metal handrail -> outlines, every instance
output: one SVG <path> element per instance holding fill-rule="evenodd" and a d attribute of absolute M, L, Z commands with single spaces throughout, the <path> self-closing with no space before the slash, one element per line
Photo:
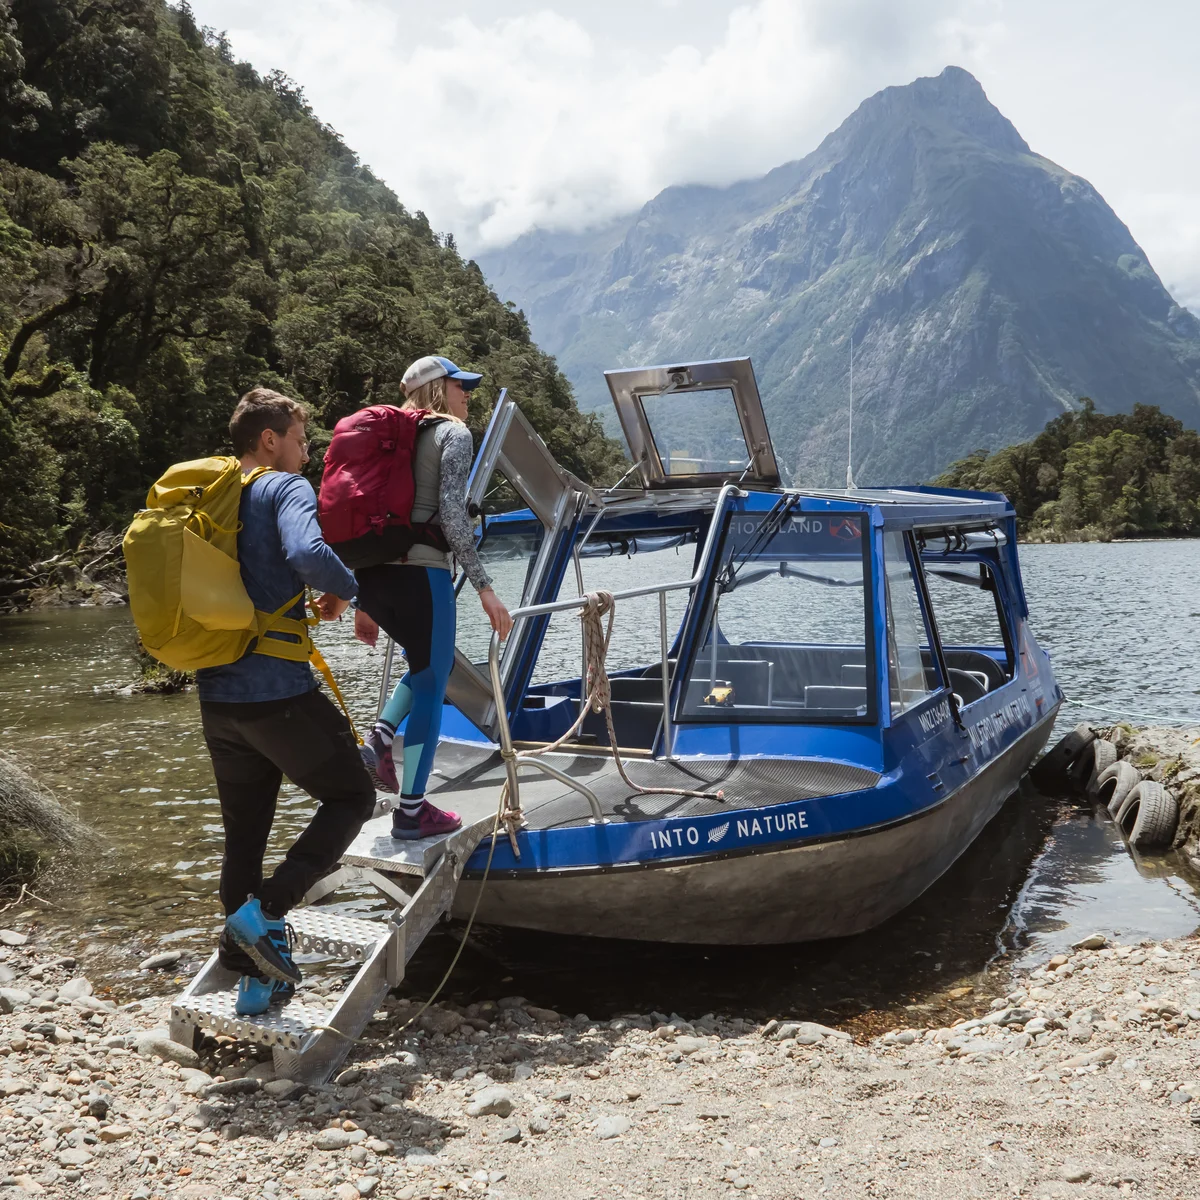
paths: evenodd
<path fill-rule="evenodd" d="M 664 749 L 668 758 L 671 753 L 671 728 L 669 710 L 670 680 L 666 638 L 666 593 L 695 587 L 702 581 L 713 553 L 726 501 L 732 496 L 742 498 L 749 494 L 730 482 L 721 487 L 714 505 L 713 515 L 695 571 L 688 579 L 613 592 L 613 600 L 622 600 L 651 595 L 660 595 L 660 646 L 662 650 Z M 488 650 L 488 669 L 492 686 L 500 748 L 505 762 L 511 807 L 520 810 L 518 772 L 521 761 L 544 770 L 545 765 L 517 758 L 513 745 L 499 663 L 500 636 L 493 629 Z M 509 611 L 514 623 L 519 620 L 585 607 L 587 600 L 585 595 L 523 607 Z M 595 794 L 582 785 L 557 772 L 549 772 L 588 798 L 596 821 L 604 822 Z"/>

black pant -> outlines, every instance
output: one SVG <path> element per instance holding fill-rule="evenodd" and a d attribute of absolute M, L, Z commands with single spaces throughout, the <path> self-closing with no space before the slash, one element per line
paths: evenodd
<path fill-rule="evenodd" d="M 226 913 L 236 910 L 252 894 L 259 898 L 266 913 L 279 918 L 298 903 L 307 890 L 336 864 L 373 811 L 376 793 L 361 759 L 346 717 L 319 689 L 285 700 L 256 703 L 201 703 L 203 729 L 213 765 L 226 835 L 219 894 Z M 319 802 L 317 812 L 270 877 L 263 880 L 263 860 L 274 817 L 279 787 L 284 775 Z M 243 974 L 254 970 L 248 957 L 222 939 L 222 964 Z"/>

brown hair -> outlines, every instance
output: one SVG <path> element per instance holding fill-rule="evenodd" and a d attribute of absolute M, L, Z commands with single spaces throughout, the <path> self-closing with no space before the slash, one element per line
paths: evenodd
<path fill-rule="evenodd" d="M 295 422 L 307 425 L 308 411 L 304 405 L 277 392 L 263 387 L 256 387 L 244 395 L 238 403 L 230 420 L 229 431 L 234 455 L 240 456 L 254 451 L 263 432 L 269 429 L 284 437 Z"/>
<path fill-rule="evenodd" d="M 404 407 L 410 409 L 424 409 L 440 414 L 453 421 L 463 424 L 460 419 L 456 417 L 450 412 L 446 395 L 446 376 L 441 376 L 424 384 L 407 391 Z"/>

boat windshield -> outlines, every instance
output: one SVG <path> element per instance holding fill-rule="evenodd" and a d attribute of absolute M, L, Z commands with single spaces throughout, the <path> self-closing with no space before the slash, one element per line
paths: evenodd
<path fill-rule="evenodd" d="M 765 515 L 736 515 L 732 520 L 710 612 L 685 682 L 680 715 L 683 720 L 794 721 L 864 721 L 873 719 L 874 697 L 864 531 L 864 521 L 857 514 L 787 515 L 775 532 L 762 537 Z"/>

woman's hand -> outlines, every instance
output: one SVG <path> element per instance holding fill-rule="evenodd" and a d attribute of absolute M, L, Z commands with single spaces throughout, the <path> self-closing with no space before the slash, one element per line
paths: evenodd
<path fill-rule="evenodd" d="M 312 603 L 323 621 L 331 621 L 339 618 L 349 606 L 349 601 L 338 596 L 331 592 L 326 592 Z"/>
<path fill-rule="evenodd" d="M 513 621 L 506 607 L 491 588 L 487 587 L 478 593 L 481 604 L 494 631 L 499 634 L 501 640 L 506 639 L 513 627 Z"/>
<path fill-rule="evenodd" d="M 356 638 L 371 648 L 376 646 L 379 633 L 379 625 L 365 612 L 360 608 L 355 610 L 354 621 L 354 634 Z"/>

